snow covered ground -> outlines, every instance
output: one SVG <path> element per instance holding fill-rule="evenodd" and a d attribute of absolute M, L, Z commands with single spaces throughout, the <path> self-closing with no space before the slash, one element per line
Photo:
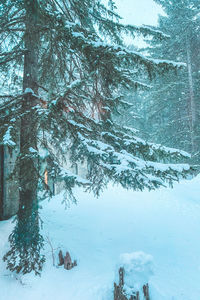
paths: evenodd
<path fill-rule="evenodd" d="M 24 276 L 15 276 L 5 269 L 5 264 L 0 261 L 0 300 L 113 300 L 112 294 L 114 278 L 121 254 L 142 251 L 152 256 L 154 263 L 154 274 L 149 281 L 151 300 L 200 300 L 200 175 L 190 181 L 185 181 L 175 185 L 174 189 L 162 189 L 151 192 L 146 191 L 142 192 L 125 191 L 120 187 L 110 187 L 103 193 L 99 199 L 95 199 L 91 194 L 87 194 L 80 190 L 77 190 L 79 201 L 77 205 L 72 205 L 66 211 L 57 195 L 51 202 L 43 203 L 42 218 L 44 222 L 43 235 L 49 237 L 55 250 L 56 257 L 59 250 L 69 251 L 73 259 L 77 259 L 79 265 L 68 272 L 62 267 L 53 267 L 50 245 L 46 242 L 45 249 L 47 260 L 41 277 L 36 277 L 31 274 Z M 0 257 L 8 248 L 7 238 L 14 225 L 10 221 L 0 222 Z"/>

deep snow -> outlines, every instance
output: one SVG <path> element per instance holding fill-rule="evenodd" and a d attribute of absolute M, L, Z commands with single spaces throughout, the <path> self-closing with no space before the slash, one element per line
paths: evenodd
<path fill-rule="evenodd" d="M 41 216 L 44 222 L 43 229 L 43 235 L 50 237 L 56 257 L 59 250 L 69 251 L 73 259 L 77 259 L 79 266 L 67 272 L 63 267 L 53 267 L 50 244 L 45 244 L 45 253 L 47 260 L 41 277 L 35 277 L 32 273 L 25 276 L 15 276 L 5 269 L 5 264 L 0 261 L 0 300 L 113 300 L 112 292 L 114 279 L 120 259 L 120 254 L 142 251 L 152 256 L 154 263 L 154 274 L 149 281 L 151 300 L 200 300 L 200 175 L 192 180 L 184 181 L 175 185 L 174 189 L 162 189 L 151 192 L 134 192 L 124 190 L 120 187 L 110 187 L 97 199 L 90 194 L 84 193 L 80 189 L 76 191 L 79 200 L 77 205 L 72 205 L 66 211 L 59 196 L 54 197 L 50 202 L 43 202 Z M 0 257 L 8 248 L 7 238 L 13 226 L 10 221 L 0 222 Z"/>

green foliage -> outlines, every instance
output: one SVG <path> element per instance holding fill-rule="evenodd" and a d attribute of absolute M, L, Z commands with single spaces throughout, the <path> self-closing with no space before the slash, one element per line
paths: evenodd
<path fill-rule="evenodd" d="M 150 47 L 146 49 L 152 57 L 160 57 L 163 59 L 177 60 L 186 64 L 178 73 L 170 72 L 161 77 L 159 75 L 152 84 L 153 87 L 150 92 L 142 95 L 141 103 L 144 118 L 143 123 L 146 128 L 152 128 L 148 135 L 150 139 L 156 142 L 163 143 L 171 147 L 175 147 L 180 148 L 192 153 L 194 163 L 199 161 L 199 141 L 200 135 L 199 120 L 200 116 L 199 95 L 199 76 L 200 58 L 198 50 L 200 41 L 199 32 L 199 4 L 195 1 L 186 1 L 182 0 L 174 1 L 156 0 L 157 4 L 161 4 L 166 16 L 159 16 L 159 24 L 158 29 L 166 33 L 171 38 L 158 42 L 153 39 L 148 41 Z M 195 102 L 192 105 L 191 101 Z"/>
<path fill-rule="evenodd" d="M 3 258 L 4 261 L 7 261 L 7 268 L 12 271 L 16 271 L 16 273 L 20 273 L 24 274 L 29 273 L 33 271 L 38 276 L 41 272 L 43 264 L 45 261 L 44 255 L 41 255 L 40 252 L 43 247 L 44 240 L 43 239 L 39 232 L 39 224 L 38 207 L 32 207 L 32 208 L 23 206 L 21 209 L 17 217 L 16 224 L 14 230 L 9 237 L 10 249 Z"/>
<path fill-rule="evenodd" d="M 25 273 L 33 271 L 38 274 L 41 270 L 44 259 L 39 256 L 42 245 L 42 238 L 39 233 L 38 215 L 37 211 L 38 203 L 37 186 L 44 191 L 51 191 L 42 178 L 40 167 L 42 163 L 47 163 L 50 176 L 65 181 L 65 187 L 69 199 L 74 200 L 72 189 L 75 185 L 83 185 L 98 195 L 109 181 L 120 183 L 123 187 L 142 190 L 144 188 L 153 189 L 176 180 L 181 176 L 186 176 L 190 171 L 189 165 L 164 164 L 171 158 L 182 158 L 188 155 L 179 151 L 151 144 L 139 139 L 129 130 L 117 125 L 113 120 L 113 114 L 126 104 L 123 100 L 123 92 L 148 87 L 138 79 L 141 74 L 145 78 L 154 78 L 157 73 L 162 74 L 171 69 L 178 69 L 180 65 L 170 61 L 147 58 L 136 51 L 127 49 L 123 43 L 123 34 L 135 34 L 152 35 L 159 40 L 169 38 L 160 31 L 146 26 L 127 26 L 120 24 L 120 17 L 116 14 L 114 1 L 109 1 L 109 7 L 104 6 L 101 1 L 87 0 L 81 1 L 76 0 L 12 1 L 1 4 L 0 27 L 0 39 L 1 43 L 0 64 L 4 86 L 2 93 L 0 128 L 2 133 L 1 141 L 10 127 L 18 128 L 21 121 L 21 139 L 18 163 L 15 169 L 16 174 L 23 183 L 20 195 L 20 207 L 14 232 L 10 235 L 11 250 L 4 256 L 10 270 Z M 66 151 L 70 153 L 71 164 L 86 161 L 89 167 L 88 178 L 84 180 L 64 169 L 62 163 L 65 159 Z M 26 73 L 22 79 L 22 72 L 26 62 L 32 74 Z M 46 154 L 41 158 L 40 149 L 44 149 Z M 17 136 L 11 136 L 12 140 L 17 144 Z M 31 84 L 22 90 L 25 81 Z M 30 171 L 35 179 L 30 183 Z M 23 124 L 25 124 L 25 131 L 22 138 Z M 27 169 L 27 180 L 23 180 Z M 37 45 L 30 42 L 37 39 Z M 29 56 L 32 50 L 33 57 Z"/>

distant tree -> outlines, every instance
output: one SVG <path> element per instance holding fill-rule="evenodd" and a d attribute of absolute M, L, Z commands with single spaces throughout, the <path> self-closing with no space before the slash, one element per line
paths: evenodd
<path fill-rule="evenodd" d="M 20 151 L 13 176 L 19 179 L 20 205 L 15 228 L 9 238 L 12 249 L 3 257 L 10 270 L 25 273 L 33 271 L 37 274 L 41 272 L 44 257 L 40 253 L 43 243 L 43 239 L 39 232 L 39 221 L 38 210 L 39 192 L 50 191 L 40 171 L 41 160 L 47 161 L 50 176 L 63 179 L 69 199 L 74 200 L 72 189 L 76 185 L 87 185 L 97 196 L 110 180 L 121 183 L 123 187 L 142 190 L 144 188 L 153 189 L 162 185 L 166 182 L 171 183 L 189 172 L 189 165 L 164 164 L 166 157 L 177 158 L 186 157 L 186 153 L 147 143 L 135 137 L 134 133 L 129 129 L 122 128 L 114 123 L 112 117 L 119 107 L 127 105 L 121 97 L 121 88 L 132 89 L 146 86 L 137 80 L 138 72 L 151 76 L 179 66 L 167 61 L 156 61 L 146 58 L 135 51 L 130 51 L 124 47 L 122 33 L 141 33 L 145 35 L 151 34 L 160 39 L 166 37 L 159 31 L 155 31 L 146 27 L 125 26 L 119 23 L 120 17 L 116 14 L 114 2 L 110 0 L 107 7 L 97 0 L 33 0 L 29 1 L 5 0 L 0 5 L 1 12 L 0 19 L 0 64 L 4 89 L 1 98 L 1 137 L 4 144 L 12 148 L 17 142 L 16 129 L 20 129 Z M 90 167 L 87 182 L 63 169 L 57 156 L 65 156 L 66 149 L 69 150 L 71 163 L 86 161 Z M 55 148 L 59 155 L 55 154 Z"/>
<path fill-rule="evenodd" d="M 161 77 L 158 76 L 153 84 L 152 92 L 146 95 L 146 106 L 147 110 L 146 121 L 153 132 L 152 137 L 154 141 L 163 143 L 170 146 L 182 148 L 192 153 L 193 159 L 195 161 L 199 160 L 199 152 L 200 130 L 199 126 L 200 112 L 199 100 L 200 60 L 199 48 L 200 40 L 199 30 L 200 26 L 199 9 L 198 1 L 176 0 L 178 1 L 158 0 L 154 1 L 161 5 L 166 15 L 159 17 L 159 24 L 157 28 L 169 36 L 169 38 L 159 42 L 154 39 L 148 40 L 150 46 L 147 50 L 152 57 L 159 57 L 163 59 L 169 59 L 184 62 L 186 65 L 178 73 L 170 72 Z"/>

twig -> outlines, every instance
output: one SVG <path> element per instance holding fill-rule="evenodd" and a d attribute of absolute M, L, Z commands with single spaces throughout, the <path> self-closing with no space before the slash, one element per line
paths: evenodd
<path fill-rule="evenodd" d="M 51 240 L 50 240 L 49 236 L 50 235 L 46 236 L 47 240 L 47 242 L 49 245 L 51 249 L 53 264 L 54 267 L 55 265 L 55 258 L 54 251 Z"/>

